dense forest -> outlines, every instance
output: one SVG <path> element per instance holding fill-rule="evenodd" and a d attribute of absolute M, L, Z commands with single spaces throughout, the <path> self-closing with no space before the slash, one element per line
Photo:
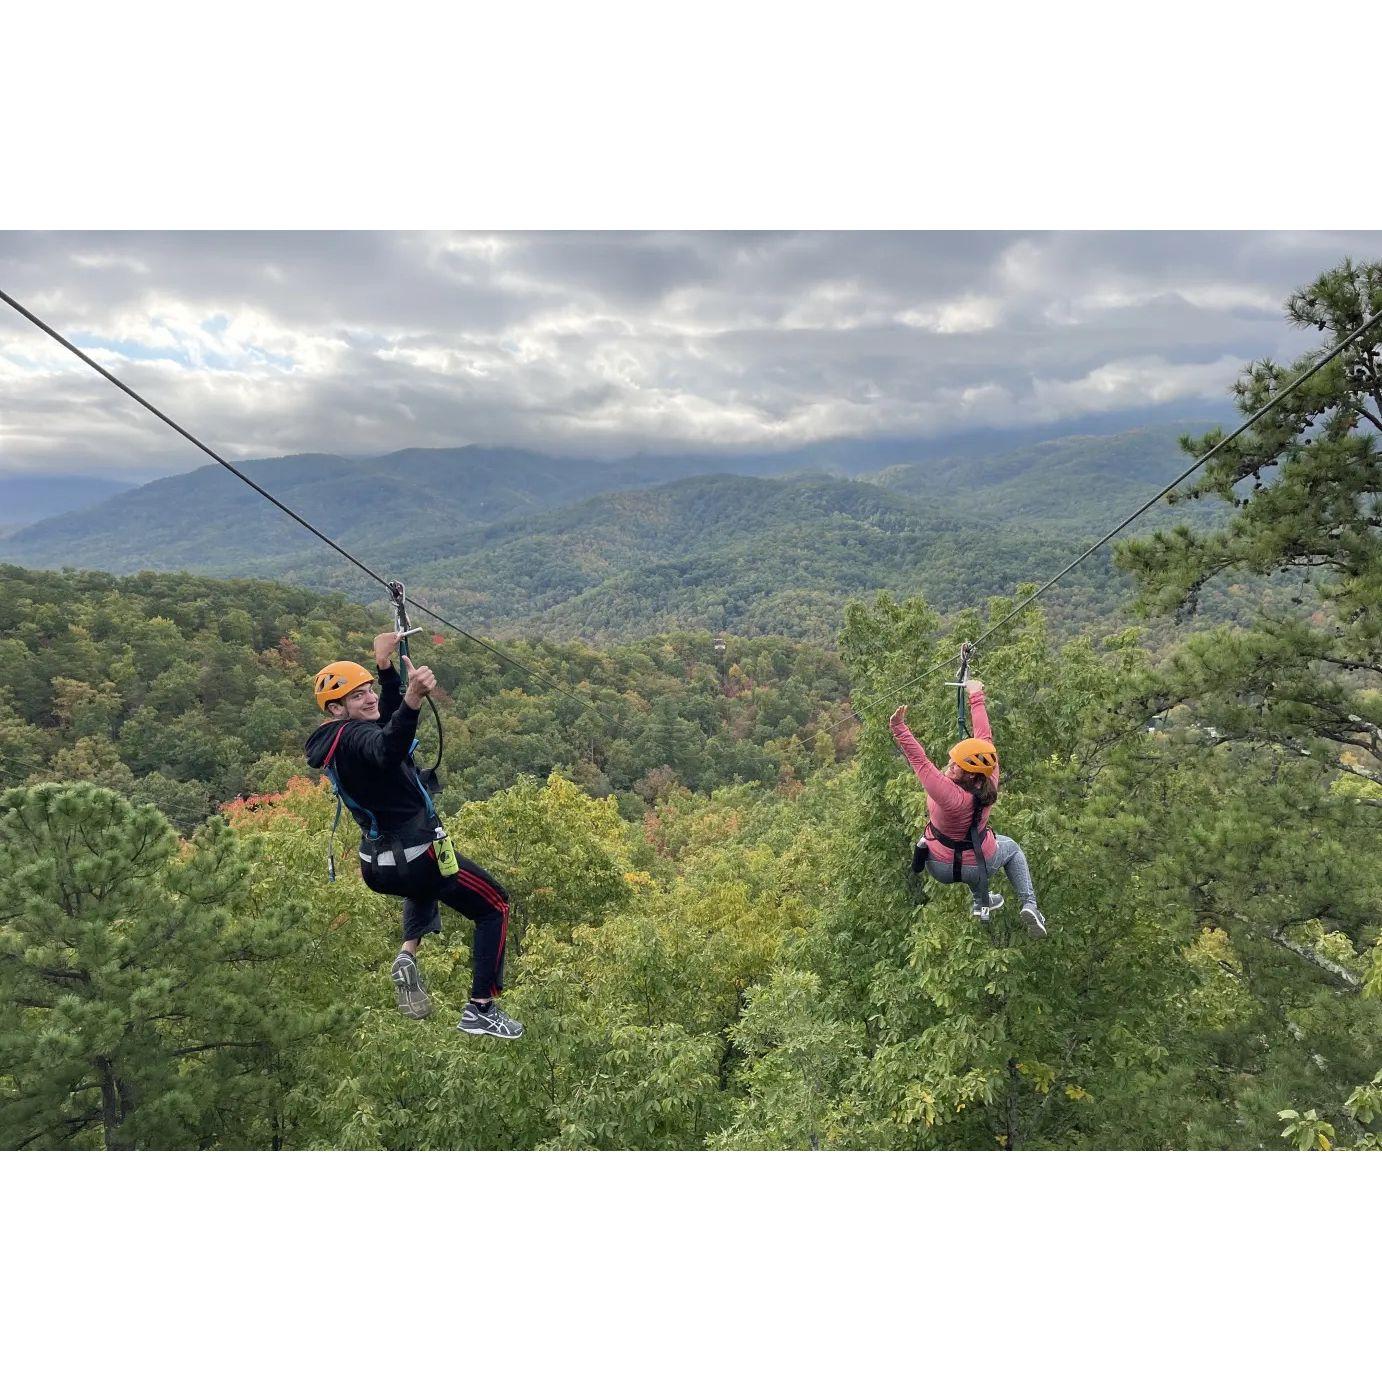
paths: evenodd
<path fill-rule="evenodd" d="M 1375 867 L 1382 753 L 1382 350 L 1376 329 L 1208 463 L 1178 495 L 1194 519 L 1132 538 L 1115 555 L 1134 602 L 1111 631 L 1107 590 L 1089 588 L 1088 618 L 1056 621 L 1029 605 L 979 657 L 1004 774 L 993 825 L 1025 846 L 1051 934 L 1033 942 L 1006 907 L 985 924 L 970 916 L 967 890 L 916 881 L 906 867 L 924 800 L 885 727 L 891 705 L 905 699 L 916 736 L 938 755 L 955 736 L 953 691 L 918 674 L 1009 613 L 1056 553 L 1004 573 L 1009 591 L 990 598 L 956 578 L 957 600 L 869 593 L 820 642 L 734 635 L 717 651 L 719 620 L 610 647 L 528 640 L 503 649 L 576 697 L 556 693 L 449 635 L 427 646 L 445 737 L 441 807 L 461 848 L 504 881 L 515 901 L 507 1005 L 528 1027 L 517 1043 L 468 1042 L 453 1029 L 466 989 L 471 926 L 455 916 L 421 956 L 439 1011 L 426 1023 L 399 1017 L 388 979 L 399 905 L 364 888 L 347 847 L 340 881 L 327 881 L 324 858 L 334 801 L 302 761 L 313 671 L 333 656 L 364 658 L 383 617 L 340 596 L 256 581 L 0 568 L 0 1146 L 43 1148 L 1377 1148 L 1382 1098 L 1382 884 Z M 1343 265 L 1291 297 L 1287 309 L 1316 354 L 1248 369 L 1234 396 L 1244 418 L 1382 305 L 1382 265 Z M 831 557 L 849 546 L 848 508 L 833 507 Z M 798 506 L 843 481 L 814 479 L 791 491 Z M 963 528 L 935 570 L 963 571 Z M 561 510 L 529 526 L 535 542 L 568 521 Z M 1224 435 L 1214 429 L 1185 443 L 1199 457 Z M 533 548 L 521 563 L 534 578 L 548 558 Z"/>
<path fill-rule="evenodd" d="M 181 574 L 118 578 L 98 573 L 41 573 L 0 566 L 0 746 L 0 785 L 18 785 L 36 774 L 96 782 L 157 806 L 181 829 L 191 829 L 227 799 L 281 789 L 302 767 L 304 688 L 317 668 L 339 655 L 368 661 L 369 640 L 389 619 L 340 599 L 262 582 L 221 581 Z M 531 679 L 477 645 L 442 631 L 427 641 L 424 656 L 442 680 L 436 702 L 443 731 L 444 809 L 493 793 L 520 773 L 561 773 L 598 796 L 616 795 L 625 814 L 636 818 L 658 793 L 679 785 L 703 792 L 739 781 L 797 784 L 819 765 L 842 760 L 853 740 L 845 671 L 837 652 L 779 639 L 727 639 L 721 653 L 712 634 L 675 634 L 607 651 L 570 644 L 506 644 L 508 654 L 538 674 Z M 435 752 L 436 732 L 428 719 L 420 754 Z"/>

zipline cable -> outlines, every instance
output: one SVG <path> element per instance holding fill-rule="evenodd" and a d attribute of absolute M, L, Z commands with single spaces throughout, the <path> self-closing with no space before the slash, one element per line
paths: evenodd
<path fill-rule="evenodd" d="M 1 288 L 0 298 L 40 329 L 218 463 L 377 582 L 387 587 L 387 580 L 301 517 L 246 475 L 128 386 Z"/>
<path fill-rule="evenodd" d="M 1382 321 L 1382 310 L 1379 310 L 1266 403 L 1230 434 L 1222 438 L 1191 466 L 1135 511 L 991 627 L 969 642 L 970 650 L 976 648 L 1019 614 L 1077 566 L 1168 494 L 1208 461 L 1218 451 L 1243 433 L 1338 355 L 1360 336 Z M 953 655 L 942 660 L 892 691 L 862 698 L 867 710 L 869 702 L 885 704 L 957 659 Z M 860 718 L 852 706 L 850 713 L 825 728 L 830 733 L 852 718 Z"/>
<path fill-rule="evenodd" d="M 123 382 L 1 288 L 0 299 L 195 446 L 387 590 L 394 584 L 375 571 L 282 502 Z M 413 600 L 414 606 L 467 639 L 524 673 L 538 683 L 586 708 L 597 708 L 594 702 L 558 686 L 488 642 Z"/>

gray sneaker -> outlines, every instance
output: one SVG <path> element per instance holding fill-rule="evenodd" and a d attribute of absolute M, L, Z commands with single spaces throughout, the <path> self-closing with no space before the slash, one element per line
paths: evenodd
<path fill-rule="evenodd" d="M 986 919 L 993 912 L 1001 908 L 1004 903 L 1004 896 L 989 892 L 987 908 L 983 906 L 976 900 L 972 901 L 971 910 L 971 915 L 977 918 Z"/>
<path fill-rule="evenodd" d="M 399 1011 L 408 1017 L 421 1020 L 427 1017 L 433 1010 L 430 997 L 423 983 L 416 961 L 412 955 L 405 951 L 399 953 L 392 965 L 390 973 L 395 989 L 396 1003 Z"/>
<path fill-rule="evenodd" d="M 1036 939 L 1043 939 L 1048 935 L 1044 917 L 1035 905 L 1023 905 L 1020 915 L 1030 935 Z"/>
<path fill-rule="evenodd" d="M 524 1029 L 522 1024 L 505 1013 L 494 1003 L 482 1009 L 473 1002 L 467 1002 L 458 1025 L 458 1030 L 470 1035 L 483 1035 L 504 1039 L 516 1039 L 522 1036 Z"/>

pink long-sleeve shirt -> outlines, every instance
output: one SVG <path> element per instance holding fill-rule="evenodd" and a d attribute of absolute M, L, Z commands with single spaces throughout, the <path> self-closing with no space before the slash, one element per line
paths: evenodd
<path fill-rule="evenodd" d="M 933 827 L 949 838 L 958 839 L 966 836 L 974 803 L 973 796 L 948 778 L 929 759 L 924 749 L 904 724 L 899 724 L 892 730 L 894 738 L 925 789 L 927 816 Z M 983 692 L 972 692 L 969 699 L 974 736 L 993 741 Z M 979 822 L 985 860 L 991 859 L 998 848 L 994 835 L 987 832 L 990 807 L 983 810 Z M 953 850 L 928 836 L 929 853 L 940 863 L 953 861 Z M 961 863 L 973 863 L 973 849 L 965 849 L 961 855 Z M 1000 769 L 996 767 L 992 777 L 997 786 Z"/>

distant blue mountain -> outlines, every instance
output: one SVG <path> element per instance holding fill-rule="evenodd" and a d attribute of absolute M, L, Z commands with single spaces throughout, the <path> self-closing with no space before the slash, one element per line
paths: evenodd
<path fill-rule="evenodd" d="M 1241 420 L 1231 403 L 1202 405 L 1192 415 L 1183 403 L 1117 411 L 1006 428 L 971 429 L 925 437 L 840 438 L 772 452 L 744 453 L 732 450 L 640 456 L 622 464 L 674 465 L 681 469 L 664 475 L 669 480 L 686 474 L 721 473 L 770 476 L 798 473 L 823 472 L 849 477 L 866 477 L 892 467 L 942 462 L 947 463 L 1009 455 L 1046 442 L 1076 437 L 1099 438 L 1129 433 L 1153 433 L 1173 437 L 1179 432 L 1203 432 L 1217 425 L 1234 426 Z"/>
<path fill-rule="evenodd" d="M 0 471 L 0 529 L 9 531 L 54 516 L 91 507 L 135 486 L 129 482 L 89 475 L 15 472 Z"/>

